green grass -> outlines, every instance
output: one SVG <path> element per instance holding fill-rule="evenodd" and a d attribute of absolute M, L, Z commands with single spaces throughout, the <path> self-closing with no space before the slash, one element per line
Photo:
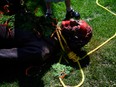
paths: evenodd
<path fill-rule="evenodd" d="M 89 65 L 83 68 L 85 75 L 85 80 L 82 86 L 83 87 L 116 87 L 116 44 L 116 37 L 109 42 L 98 50 L 91 54 L 89 57 L 90 58 Z M 88 52 L 95 48 L 101 44 L 105 41 L 115 33 L 116 33 L 116 16 L 113 15 L 107 11 L 97 5 L 96 5 L 95 1 L 97 0 L 71 0 L 72 7 L 77 11 L 79 11 L 81 15 L 81 19 L 83 19 L 87 21 L 93 29 L 93 36 L 91 40 L 84 48 L 87 52 Z M 43 81 L 44 87 L 62 87 L 57 77 L 54 76 L 53 73 L 54 72 L 52 68 L 50 68 L 42 75 L 44 76 L 38 77 L 40 76 L 32 77 L 25 77 L 25 76 L 20 79 L 19 78 L 12 81 L 4 82 L 0 83 L 0 87 L 41 87 L 43 86 L 39 86 L 40 82 L 40 78 Z M 74 71 L 67 76 L 63 81 L 68 85 L 77 85 L 81 79 L 81 74 L 79 70 L 74 68 Z M 65 4 L 62 2 L 58 3 L 54 3 L 52 4 L 53 8 L 54 16 L 55 17 L 59 20 L 57 21 L 62 21 L 65 16 Z M 44 14 L 45 12 L 45 8 L 44 10 L 41 4 L 39 4 L 39 0 L 38 1 L 38 3 L 35 2 L 37 1 L 25 0 L 28 2 L 26 2 L 30 10 L 34 13 L 34 11 L 37 7 L 38 9 L 35 14 L 36 16 L 40 16 Z M 116 13 L 116 9 L 115 7 L 116 5 L 116 1 L 114 0 L 100 0 L 99 3 L 105 6 L 112 11 Z M 6 17 L 1 20 L 0 18 L 0 22 L 2 22 L 6 18 L 8 17 Z"/>

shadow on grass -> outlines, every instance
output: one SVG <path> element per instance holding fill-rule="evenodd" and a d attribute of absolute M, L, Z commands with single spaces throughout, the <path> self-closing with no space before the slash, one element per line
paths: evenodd
<path fill-rule="evenodd" d="M 8 84 L 6 83 L 18 82 L 18 86 L 16 87 L 44 87 L 43 84 L 42 79 L 41 81 L 41 76 L 37 77 L 34 77 L 26 76 L 25 73 L 26 68 L 30 66 L 29 65 L 25 63 L 20 62 L 13 60 L 8 60 L 4 59 L 6 60 L 0 60 L 0 70 L 1 68 L 0 73 L 0 84 L 4 84 L 4 82 L 6 86 Z"/>
<path fill-rule="evenodd" d="M 53 59 L 51 63 L 51 61 L 47 61 L 40 66 L 35 65 L 37 64 L 32 65 L 31 63 L 23 62 L 11 59 L 0 59 L 0 84 L 4 83 L 8 84 L 6 83 L 18 82 L 18 86 L 21 87 L 44 87 L 44 84 L 42 78 L 46 72 L 50 70 L 51 65 L 57 62 L 58 62 L 59 59 L 55 61 Z M 82 67 L 83 68 L 89 65 L 89 56 L 87 56 L 87 57 L 81 60 L 80 63 Z M 69 64 L 68 64 L 64 61 L 62 61 L 62 65 L 63 64 L 71 66 L 78 69 L 78 67 L 77 63 L 75 63 L 71 61 L 69 61 Z M 81 57 L 85 55 L 86 53 L 86 51 L 80 51 L 79 56 Z M 27 76 L 26 71 L 28 69 L 29 69 L 28 71 L 27 73 L 29 74 Z M 30 69 L 29 68 L 31 66 L 33 66 Z"/>

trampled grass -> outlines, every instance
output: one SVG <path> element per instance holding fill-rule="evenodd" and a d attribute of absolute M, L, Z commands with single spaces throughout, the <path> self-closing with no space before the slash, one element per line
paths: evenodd
<path fill-rule="evenodd" d="M 90 55 L 89 54 L 89 59 L 84 59 L 80 62 L 85 63 L 87 63 L 87 65 L 83 67 L 83 68 L 85 75 L 85 80 L 82 86 L 83 87 L 116 87 L 116 43 L 116 38 L 113 39 L 102 47 Z M 113 15 L 104 9 L 100 7 L 96 4 L 96 0 L 71 0 L 72 7 L 81 14 L 81 19 L 86 20 L 91 27 L 92 25 L 93 31 L 93 36 L 91 40 L 84 48 L 84 50 L 86 50 L 88 52 L 92 50 L 101 44 L 109 38 L 116 33 L 116 16 Z M 30 77 L 22 76 L 22 78 L 19 74 L 18 78 L 17 78 L 12 81 L 7 80 L 3 81 L 0 83 L 0 87 L 62 87 L 62 86 L 58 78 L 53 75 L 54 71 L 52 67 L 50 67 L 42 76 Z M 62 80 L 68 85 L 72 85 L 73 86 L 78 84 L 81 79 L 81 74 L 79 69 L 77 68 L 73 68 L 75 69 Z M 59 2 L 61 3 L 54 3 L 52 4 L 53 8 L 53 16 L 57 18 L 59 20 L 57 21 L 62 21 L 64 19 L 65 15 L 65 6 L 64 2 Z M 35 14 L 36 16 L 40 16 L 44 14 L 45 10 L 40 10 L 43 8 L 40 3 L 39 5 L 40 0 L 38 0 L 38 3 L 39 4 L 36 3 L 37 1 L 27 0 L 27 4 L 30 10 L 34 13 L 34 11 L 37 7 L 37 10 Z M 99 3 L 115 13 L 116 13 L 116 1 L 114 0 L 99 0 Z"/>

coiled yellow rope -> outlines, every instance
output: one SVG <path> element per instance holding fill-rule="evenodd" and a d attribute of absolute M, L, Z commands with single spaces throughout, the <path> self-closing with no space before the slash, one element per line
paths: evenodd
<path fill-rule="evenodd" d="M 77 62 L 80 70 L 81 71 L 82 79 L 80 83 L 76 86 L 73 87 L 78 87 L 82 85 L 84 81 L 85 78 L 84 73 L 78 60 L 79 60 L 79 56 L 78 58 L 75 53 L 72 51 L 71 51 L 67 53 L 68 57 L 74 61 L 72 62 Z M 64 48 L 67 47 L 68 50 L 69 48 L 65 39 L 61 33 L 60 29 L 61 31 L 60 27 L 57 26 L 56 32 L 60 45 L 62 49 L 62 50 L 67 52 L 68 51 Z M 64 83 L 60 77 L 59 78 L 60 82 L 62 83 L 63 87 L 67 87 Z M 61 39 L 64 41 L 65 45 L 65 47 L 64 47 L 62 42 Z M 69 86 L 68 85 L 68 87 L 69 87 Z"/>

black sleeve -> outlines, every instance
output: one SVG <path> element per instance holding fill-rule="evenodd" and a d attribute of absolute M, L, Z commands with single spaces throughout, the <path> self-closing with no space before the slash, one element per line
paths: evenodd
<path fill-rule="evenodd" d="M 52 45 L 50 45 L 42 40 L 40 40 L 38 41 L 27 43 L 22 47 L 16 48 L 4 49 L 0 49 L 0 60 L 2 58 L 13 59 L 13 58 L 18 60 L 25 61 L 44 61 L 49 58 L 53 55 L 54 55 L 53 51 L 54 53 L 54 47 L 53 49 Z"/>

